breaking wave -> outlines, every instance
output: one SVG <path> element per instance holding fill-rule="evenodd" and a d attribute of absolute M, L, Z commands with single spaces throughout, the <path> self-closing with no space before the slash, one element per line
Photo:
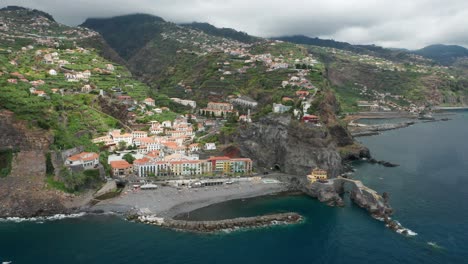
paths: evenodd
<path fill-rule="evenodd" d="M 56 221 L 66 219 L 83 217 L 87 214 L 83 212 L 82 213 L 70 214 L 57 214 L 52 216 L 42 217 L 20 218 L 22 217 L 12 217 L 4 218 L 0 219 L 0 222 L 13 222 L 17 223 L 26 222 L 30 222 L 43 223 L 46 221 Z"/>

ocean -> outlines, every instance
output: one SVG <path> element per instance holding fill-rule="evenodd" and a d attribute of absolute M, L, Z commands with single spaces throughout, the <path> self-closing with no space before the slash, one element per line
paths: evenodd
<path fill-rule="evenodd" d="M 467 263 L 468 253 L 468 142 L 465 138 L 468 134 L 468 112 L 456 112 L 448 122 L 419 123 L 407 128 L 385 132 L 380 135 L 357 139 L 371 149 L 372 155 L 377 159 L 399 164 L 395 169 L 361 162 L 355 164 L 356 171 L 353 176 L 379 192 L 388 192 L 395 211 L 393 218 L 418 235 L 405 237 L 385 227 L 384 223 L 371 218 L 366 211 L 354 205 L 347 199 L 345 208 L 329 207 L 311 198 L 304 196 L 270 196 L 252 199 L 231 201 L 200 209 L 191 213 L 190 217 L 194 219 L 217 219 L 277 212 L 293 211 L 303 214 L 307 220 L 298 225 L 273 227 L 212 235 L 178 232 L 147 225 L 127 222 L 115 216 L 87 216 L 51 221 L 21 222 L 0 222 L 0 261 L 10 261 L 14 264 L 19 263 L 272 263 L 454 263 Z"/>

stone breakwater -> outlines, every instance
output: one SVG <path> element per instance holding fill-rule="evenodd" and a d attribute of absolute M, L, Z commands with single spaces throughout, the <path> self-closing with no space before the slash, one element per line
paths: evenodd
<path fill-rule="evenodd" d="M 142 215 L 131 215 L 127 217 L 128 220 L 148 224 L 154 225 L 177 230 L 204 233 L 213 233 L 221 231 L 226 231 L 250 228 L 257 228 L 278 225 L 286 225 L 299 223 L 303 220 L 302 216 L 296 213 L 282 213 L 278 214 L 274 214 L 251 217 L 244 217 L 231 219 L 211 221 L 195 221 L 177 220 L 169 218 L 162 218 L 154 216 Z"/>
<path fill-rule="evenodd" d="M 412 121 L 408 121 L 406 122 L 396 123 L 392 124 L 392 123 L 373 125 L 364 125 L 350 128 L 353 137 L 359 137 L 366 136 L 375 135 L 379 134 L 379 132 L 397 129 L 404 128 L 412 125 L 416 123 Z"/>

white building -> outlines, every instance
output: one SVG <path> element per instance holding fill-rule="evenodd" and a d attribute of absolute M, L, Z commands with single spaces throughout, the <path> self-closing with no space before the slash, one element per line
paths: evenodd
<path fill-rule="evenodd" d="M 207 143 L 204 145 L 204 149 L 207 150 L 216 150 L 216 144 L 214 143 Z"/>
<path fill-rule="evenodd" d="M 162 127 L 171 128 L 172 126 L 172 122 L 168 120 L 161 123 Z"/>
<path fill-rule="evenodd" d="M 292 108 L 291 106 L 287 106 L 280 104 L 273 103 L 273 112 L 276 113 L 284 113 L 288 111 Z"/>
<path fill-rule="evenodd" d="M 128 146 L 134 145 L 133 144 L 133 139 L 132 134 L 128 133 L 121 134 L 120 130 L 114 130 L 110 132 L 109 135 L 113 140 L 115 144 L 119 144 L 119 142 L 123 142 Z"/>
<path fill-rule="evenodd" d="M 178 98 L 171 98 L 171 100 L 179 104 L 186 105 L 184 106 L 189 106 L 193 108 L 196 108 L 196 102 L 191 100 L 186 100 Z"/>
<path fill-rule="evenodd" d="M 155 104 L 155 100 L 151 98 L 148 98 L 144 99 L 144 104 L 145 104 L 149 106 L 153 106 L 154 108 Z"/>
<path fill-rule="evenodd" d="M 78 154 L 71 156 L 66 159 L 65 164 L 67 166 L 74 166 L 72 167 L 78 166 L 82 166 L 85 170 L 88 169 L 92 169 L 99 165 L 99 154 L 91 152 L 83 152 Z"/>
<path fill-rule="evenodd" d="M 132 132 L 132 136 L 135 140 L 135 138 L 144 138 L 148 137 L 148 133 L 144 131 L 134 131 Z"/>

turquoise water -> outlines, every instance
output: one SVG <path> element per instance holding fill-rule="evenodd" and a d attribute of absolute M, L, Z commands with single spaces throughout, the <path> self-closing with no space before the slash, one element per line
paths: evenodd
<path fill-rule="evenodd" d="M 376 159 L 399 163 L 400 167 L 390 168 L 362 163 L 356 164 L 355 177 L 381 192 L 386 191 L 391 194 L 391 203 L 396 210 L 394 218 L 419 235 L 412 237 L 405 237 L 386 228 L 383 223 L 370 218 L 365 211 L 347 202 L 346 208 L 330 208 L 306 196 L 274 197 L 234 201 L 209 207 L 192 213 L 191 218 L 201 217 L 214 219 L 229 216 L 247 216 L 261 213 L 295 211 L 305 216 L 307 221 L 299 225 L 261 229 L 214 235 L 205 235 L 177 232 L 125 221 L 113 216 L 93 216 L 40 223 L 24 223 L 0 222 L 0 262 L 8 260 L 18 263 L 296 263 L 300 262 L 315 263 L 466 263 L 468 258 L 468 142 L 465 138 L 468 134 L 468 112 L 459 112 L 451 121 L 419 124 L 408 128 L 386 132 L 381 135 L 359 139 L 370 148 Z M 435 242 L 439 247 L 430 246 L 427 242 Z"/>

